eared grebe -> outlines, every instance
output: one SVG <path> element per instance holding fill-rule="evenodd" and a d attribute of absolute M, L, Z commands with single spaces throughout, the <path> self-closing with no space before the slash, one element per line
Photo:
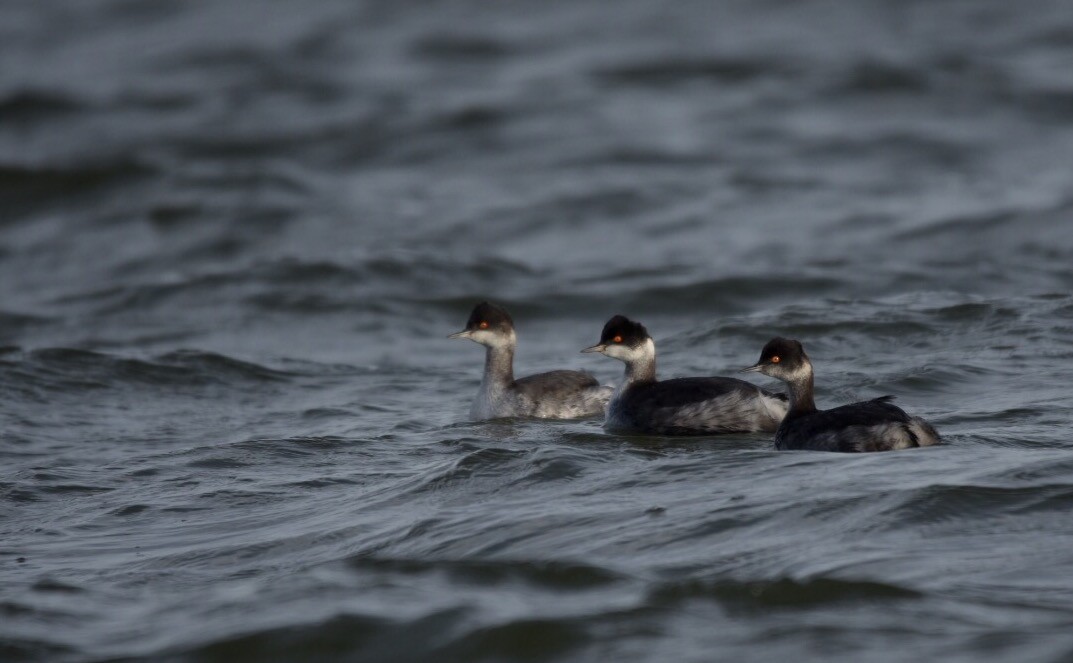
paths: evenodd
<path fill-rule="evenodd" d="M 826 410 L 817 410 L 813 396 L 813 368 L 800 342 L 776 337 L 764 346 L 759 362 L 743 371 L 758 372 L 788 383 L 790 410 L 775 434 L 775 448 L 782 450 L 816 450 L 846 452 L 884 451 L 940 444 L 940 437 L 933 427 L 921 418 L 910 416 L 890 402 L 892 395 Z"/>
<path fill-rule="evenodd" d="M 512 319 L 505 309 L 483 301 L 473 309 L 465 329 L 447 337 L 468 339 L 487 347 L 484 373 L 479 391 L 470 411 L 470 417 L 477 420 L 506 417 L 573 418 L 602 415 L 612 392 L 611 387 L 601 386 L 592 375 L 580 371 L 560 370 L 534 375 L 515 380 L 513 374 L 513 359 L 516 343 L 516 336 Z"/>
<path fill-rule="evenodd" d="M 715 377 L 685 378 L 656 381 L 656 346 L 644 326 L 617 314 L 604 327 L 599 344 L 586 348 L 581 352 L 598 352 L 626 363 L 624 382 L 616 389 L 608 407 L 605 423 L 607 429 L 666 435 L 699 435 L 744 432 L 775 431 L 787 410 L 786 396 L 766 391 L 748 382 L 732 378 Z"/>

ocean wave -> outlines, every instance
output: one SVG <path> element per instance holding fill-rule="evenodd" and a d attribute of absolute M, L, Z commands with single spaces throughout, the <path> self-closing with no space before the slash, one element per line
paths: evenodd
<path fill-rule="evenodd" d="M 820 606 L 844 603 L 869 603 L 919 599 L 925 596 L 920 592 L 908 587 L 883 582 L 817 577 L 799 580 L 789 578 L 748 582 L 713 579 L 696 579 L 663 584 L 651 591 L 649 599 L 653 604 L 666 608 L 698 599 L 712 599 L 732 610 L 746 612 L 765 612 L 783 610 L 807 610 Z"/>
<path fill-rule="evenodd" d="M 35 123 L 49 120 L 58 117 L 73 115 L 87 110 L 93 106 L 71 95 L 45 89 L 21 88 L 0 95 L 0 122 Z"/>
<path fill-rule="evenodd" d="M 851 64 L 846 71 L 843 78 L 832 86 L 832 91 L 836 92 L 869 95 L 880 93 L 923 93 L 931 87 L 927 68 L 911 64 L 890 62 L 881 60 L 864 59 Z"/>
<path fill-rule="evenodd" d="M 28 351 L 10 352 L 0 360 L 0 372 L 8 389 L 39 388 L 69 392 L 81 389 L 106 388 L 124 385 L 135 386 L 161 386 L 222 384 L 279 382 L 293 377 L 290 373 L 214 353 L 191 350 L 183 350 L 166 353 L 153 360 L 137 359 L 88 350 L 71 348 L 45 348 Z"/>
<path fill-rule="evenodd" d="M 407 621 L 385 619 L 371 615 L 352 614 L 340 615 L 312 624 L 268 629 L 245 635 L 223 639 L 195 648 L 165 653 L 164 660 L 189 661 L 216 661 L 242 659 L 254 659 L 266 661 L 334 661 L 343 658 L 354 661 L 466 661 L 546 660 L 550 656 L 566 653 L 588 641 L 584 627 L 564 619 L 517 619 L 495 624 L 473 626 L 470 611 L 459 608 L 438 611 Z"/>
<path fill-rule="evenodd" d="M 205 307 L 220 299 L 231 301 L 237 299 L 256 310 L 298 313 L 370 311 L 381 312 L 397 308 L 392 299 L 438 305 L 455 310 L 471 308 L 478 295 L 437 299 L 419 293 L 433 293 L 446 283 L 455 291 L 468 289 L 476 293 L 486 291 L 489 283 L 510 283 L 534 274 L 530 267 L 518 262 L 499 258 L 477 259 L 464 263 L 423 255 L 369 256 L 355 259 L 352 264 L 326 260 L 308 261 L 294 259 L 260 262 L 236 268 L 198 273 L 163 282 L 129 283 L 67 294 L 55 299 L 56 304 L 85 306 L 97 315 L 120 314 L 129 311 L 143 312 L 163 307 L 173 307 L 178 301 L 190 302 L 191 306 Z"/>
<path fill-rule="evenodd" d="M 673 58 L 664 57 L 607 67 L 594 72 L 595 79 L 603 84 L 649 86 L 662 87 L 701 82 L 740 84 L 763 78 L 780 77 L 792 72 L 795 68 L 787 63 L 760 57 L 736 56 Z"/>
<path fill-rule="evenodd" d="M 413 42 L 411 52 L 421 58 L 427 58 L 438 63 L 445 61 L 493 61 L 522 52 L 516 43 L 490 36 L 475 34 L 455 34 L 439 32 L 426 35 Z"/>
<path fill-rule="evenodd" d="M 495 585 L 520 582 L 549 589 L 573 590 L 600 587 L 624 580 L 621 575 L 605 568 L 584 564 L 553 560 L 503 560 L 431 559 L 384 557 L 365 555 L 357 555 L 345 561 L 348 568 L 364 573 L 387 573 L 416 576 L 445 574 L 454 581 L 484 585 Z"/>
<path fill-rule="evenodd" d="M 931 485 L 913 491 L 902 497 L 890 513 L 889 528 L 900 528 L 910 523 L 919 525 L 940 526 L 951 528 L 972 529 L 982 523 L 992 523 L 994 519 L 1019 515 L 1066 511 L 1073 506 L 1073 484 L 1055 484 L 1041 483 L 1029 486 L 1000 486 L 961 484 L 957 485 Z"/>
<path fill-rule="evenodd" d="M 129 184 L 136 180 L 143 180 L 157 174 L 157 168 L 140 160 L 127 158 L 108 160 L 103 159 L 87 163 L 58 166 L 38 166 L 9 163 L 0 163 L 0 200 L 9 214 L 8 219 L 18 219 L 20 212 L 69 204 L 77 196 Z"/>

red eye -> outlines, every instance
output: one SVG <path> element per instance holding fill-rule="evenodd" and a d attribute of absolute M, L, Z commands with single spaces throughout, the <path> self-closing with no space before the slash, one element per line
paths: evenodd
<path fill-rule="evenodd" d="M 771 363 L 778 364 L 781 360 L 782 359 L 778 356 L 774 356 L 770 359 Z"/>
<path fill-rule="evenodd" d="M 487 329 L 489 325 L 487 321 L 483 321 L 478 324 L 480 329 Z"/>
<path fill-rule="evenodd" d="M 621 335 L 617 335 L 611 340 L 615 343 L 620 343 L 624 340 L 623 339 Z"/>

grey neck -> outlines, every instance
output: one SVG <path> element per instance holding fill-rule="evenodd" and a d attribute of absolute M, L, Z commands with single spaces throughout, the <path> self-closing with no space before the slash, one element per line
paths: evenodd
<path fill-rule="evenodd" d="M 652 357 L 646 357 L 633 361 L 626 362 L 624 378 L 624 384 L 630 384 L 648 382 L 654 382 L 656 379 L 656 360 L 653 355 Z"/>
<path fill-rule="evenodd" d="M 817 410 L 814 400 L 814 387 L 813 372 L 810 365 L 806 373 L 788 382 L 789 406 L 789 414 L 806 414 L 818 411 Z"/>
<path fill-rule="evenodd" d="M 514 348 L 512 344 L 498 347 L 487 346 L 483 383 L 489 386 L 506 386 L 514 382 L 513 369 L 513 362 Z"/>

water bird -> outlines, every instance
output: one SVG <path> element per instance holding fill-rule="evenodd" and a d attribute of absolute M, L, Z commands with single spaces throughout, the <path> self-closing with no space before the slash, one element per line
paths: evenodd
<path fill-rule="evenodd" d="M 724 377 L 696 377 L 656 380 L 656 351 L 654 342 L 644 325 L 617 314 L 604 325 L 599 344 L 586 348 L 581 352 L 597 352 L 625 362 L 624 380 L 611 397 L 604 423 L 606 429 L 662 435 L 701 435 L 750 432 L 771 432 L 776 430 L 788 407 L 787 396 L 767 391 L 743 380 Z"/>
<path fill-rule="evenodd" d="M 513 320 L 504 308 L 485 301 L 475 305 L 464 330 L 447 336 L 452 339 L 468 339 L 486 347 L 485 367 L 480 387 L 470 411 L 470 419 L 479 420 L 508 417 L 525 417 L 569 419 L 603 415 L 607 403 L 613 391 L 611 387 L 601 385 L 590 373 L 568 370 L 557 370 L 515 379 L 513 372 L 513 359 L 517 342 Z"/>
<path fill-rule="evenodd" d="M 760 373 L 784 381 L 788 386 L 790 410 L 775 433 L 775 447 L 780 450 L 814 450 L 844 452 L 884 451 L 935 445 L 940 443 L 940 436 L 930 424 L 921 418 L 911 416 L 890 402 L 892 395 L 818 411 L 814 402 L 813 367 L 800 342 L 783 338 L 775 338 L 766 344 L 757 363 L 743 371 Z"/>

